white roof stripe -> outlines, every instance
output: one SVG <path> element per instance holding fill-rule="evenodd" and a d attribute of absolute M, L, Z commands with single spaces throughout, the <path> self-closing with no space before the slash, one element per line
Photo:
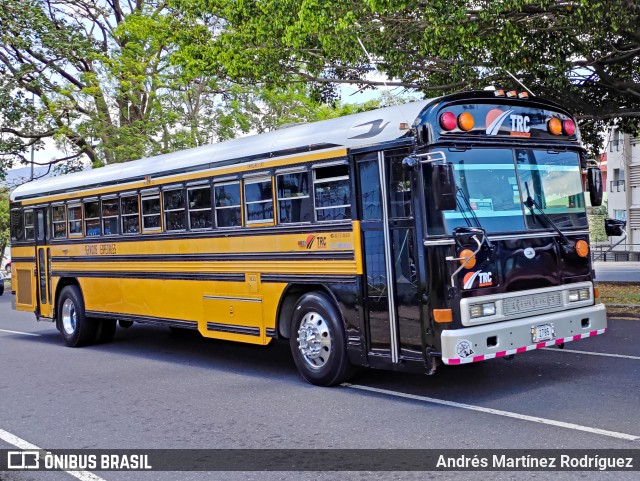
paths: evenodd
<path fill-rule="evenodd" d="M 111 183 L 120 180 L 138 178 L 163 172 L 176 171 L 229 160 L 249 157 L 265 153 L 321 144 L 336 144 L 344 148 L 353 148 L 395 140 L 407 134 L 407 130 L 400 130 L 400 124 L 405 123 L 412 127 L 420 112 L 434 99 L 430 99 L 366 112 L 313 123 L 309 123 L 227 141 L 123 163 L 114 164 L 100 168 L 30 182 L 17 187 L 11 194 L 12 201 L 18 198 L 32 197 L 42 194 L 80 189 L 86 186 Z M 365 139 L 361 136 L 369 134 Z"/>

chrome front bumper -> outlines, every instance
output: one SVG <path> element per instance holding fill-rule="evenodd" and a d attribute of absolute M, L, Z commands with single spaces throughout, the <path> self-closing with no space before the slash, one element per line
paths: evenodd
<path fill-rule="evenodd" d="M 601 334 L 607 331 L 607 318 L 604 304 L 597 304 L 591 306 L 535 316 L 509 321 L 480 325 L 466 328 L 447 330 L 443 331 L 441 336 L 442 348 L 442 361 L 446 364 L 463 364 L 501 357 L 568 342 Z M 545 324 L 553 324 L 554 334 L 553 339 L 541 342 L 534 342 L 532 334 L 532 328 Z"/>

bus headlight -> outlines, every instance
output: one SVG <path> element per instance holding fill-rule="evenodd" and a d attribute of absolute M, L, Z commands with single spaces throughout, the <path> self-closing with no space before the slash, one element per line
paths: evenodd
<path fill-rule="evenodd" d="M 474 304 L 470 306 L 470 314 L 471 318 L 475 318 L 493 316 L 496 314 L 496 306 L 495 302 L 487 302 L 489 303 L 478 304 Z"/>
<path fill-rule="evenodd" d="M 589 300 L 590 298 L 590 288 L 582 288 L 580 289 L 575 289 L 569 290 L 568 296 L 569 302 L 575 302 Z"/>

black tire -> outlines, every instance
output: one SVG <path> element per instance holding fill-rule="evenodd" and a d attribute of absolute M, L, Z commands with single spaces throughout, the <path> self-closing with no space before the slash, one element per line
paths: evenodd
<path fill-rule="evenodd" d="M 58 317 L 61 327 L 60 331 L 67 346 L 72 347 L 80 347 L 94 342 L 98 334 L 99 323 L 92 319 L 86 318 L 83 298 L 80 289 L 74 285 L 69 285 L 62 289 L 58 302 Z"/>
<path fill-rule="evenodd" d="M 328 296 L 321 292 L 314 291 L 303 295 L 298 301 L 295 307 L 291 323 L 290 346 L 295 364 L 303 378 L 311 384 L 322 386 L 329 386 L 339 384 L 349 379 L 353 373 L 353 367 L 349 362 L 346 346 L 346 339 L 342 319 L 336 306 Z"/>
<path fill-rule="evenodd" d="M 127 329 L 133 326 L 134 322 L 133 321 L 125 320 L 119 320 L 118 323 L 119 324 L 121 328 L 123 328 Z"/>
<path fill-rule="evenodd" d="M 116 331 L 116 325 L 117 321 L 109 319 L 104 319 L 100 320 L 97 320 L 98 326 L 95 342 L 99 344 L 103 343 L 107 343 L 112 341 Z"/>

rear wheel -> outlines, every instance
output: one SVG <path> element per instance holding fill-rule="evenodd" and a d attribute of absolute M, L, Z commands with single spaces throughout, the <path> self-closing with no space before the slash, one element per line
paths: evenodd
<path fill-rule="evenodd" d="M 339 384 L 345 381 L 352 375 L 353 370 L 347 355 L 345 334 L 341 318 L 337 308 L 328 296 L 320 292 L 312 292 L 304 295 L 299 299 L 294 310 L 291 329 L 290 346 L 295 363 L 301 375 L 309 382 L 316 385 L 327 386 Z"/>
<path fill-rule="evenodd" d="M 58 317 L 61 329 L 59 329 L 67 346 L 72 347 L 79 347 L 94 342 L 98 333 L 99 323 L 86 317 L 83 298 L 80 289 L 74 285 L 70 285 L 63 288 L 60 294 L 58 305 Z"/>

